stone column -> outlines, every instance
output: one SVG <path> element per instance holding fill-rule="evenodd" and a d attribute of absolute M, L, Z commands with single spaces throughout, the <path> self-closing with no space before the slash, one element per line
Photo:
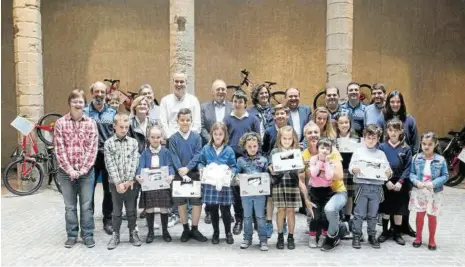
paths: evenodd
<path fill-rule="evenodd" d="M 353 0 L 327 0 L 326 36 L 326 55 L 327 85 L 336 85 L 340 90 L 341 99 L 347 99 L 346 85 L 352 80 L 352 61 L 353 39 Z"/>
<path fill-rule="evenodd" d="M 185 73 L 187 76 L 187 91 L 193 95 L 195 92 L 194 54 L 195 48 L 195 35 L 194 20 L 195 12 L 194 14 L 195 0 L 170 0 L 170 87 L 171 83 L 172 75 L 177 72 Z"/>
<path fill-rule="evenodd" d="M 14 43 L 14 56 L 16 80 L 17 109 L 18 113 L 36 122 L 44 113 L 43 77 L 42 60 L 42 42 L 41 23 L 40 0 L 13 0 L 13 7 Z"/>

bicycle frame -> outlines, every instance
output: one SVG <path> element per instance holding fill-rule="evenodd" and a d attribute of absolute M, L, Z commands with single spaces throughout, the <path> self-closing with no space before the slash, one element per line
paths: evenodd
<path fill-rule="evenodd" d="M 23 136 L 22 138 L 22 142 L 21 151 L 19 157 L 23 157 L 23 163 L 21 167 L 21 171 L 22 175 L 26 175 L 32 170 L 33 166 L 28 169 L 26 167 L 26 160 L 29 159 L 35 159 L 37 164 L 41 162 L 45 159 L 39 154 L 39 151 L 38 146 L 34 139 L 31 132 L 27 136 Z M 52 126 L 44 125 L 35 125 L 35 128 L 51 132 L 53 131 L 53 124 Z M 29 139 L 31 143 L 31 147 L 32 149 L 31 153 L 28 153 L 27 148 L 27 139 Z"/>

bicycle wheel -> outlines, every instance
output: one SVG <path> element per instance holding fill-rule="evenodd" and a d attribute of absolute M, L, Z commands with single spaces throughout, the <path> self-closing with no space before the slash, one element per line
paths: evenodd
<path fill-rule="evenodd" d="M 453 187 L 458 185 L 464 181 L 465 179 L 465 163 L 461 162 L 459 162 L 458 170 L 459 168 L 459 170 L 456 176 L 450 178 L 446 183 L 447 186 Z"/>
<path fill-rule="evenodd" d="M 53 131 L 56 121 L 63 116 L 57 113 L 49 113 L 40 118 L 38 122 L 37 134 L 40 140 L 45 144 L 49 146 L 53 146 Z"/>
<path fill-rule="evenodd" d="M 48 155 L 47 165 L 48 177 L 48 185 L 50 186 L 52 182 L 53 181 L 55 185 L 58 192 L 62 193 L 60 181 L 59 181 L 57 176 L 58 168 L 58 164 L 52 148 L 47 151 Z"/>
<path fill-rule="evenodd" d="M 325 91 L 324 89 L 318 93 L 315 97 L 313 103 L 313 108 L 316 109 L 316 108 L 321 106 L 325 106 Z"/>
<path fill-rule="evenodd" d="M 286 103 L 285 96 L 285 92 L 283 91 L 276 91 L 271 93 L 271 97 L 270 99 L 273 105 L 281 104 L 285 104 Z"/>
<path fill-rule="evenodd" d="M 36 192 L 41 186 L 44 178 L 44 174 L 41 166 L 35 161 L 31 159 L 18 158 L 14 161 L 8 165 L 4 173 L 3 182 L 6 188 L 12 193 L 21 196 L 30 195 Z M 22 172 L 24 167 L 24 173 Z"/>

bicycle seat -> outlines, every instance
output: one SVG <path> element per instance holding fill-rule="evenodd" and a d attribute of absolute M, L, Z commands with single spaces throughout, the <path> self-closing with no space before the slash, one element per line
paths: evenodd
<path fill-rule="evenodd" d="M 241 87 L 236 85 L 227 85 L 227 89 L 233 89 L 237 90 L 241 89 Z"/>
<path fill-rule="evenodd" d="M 49 150 L 53 150 L 54 148 L 54 146 L 47 146 L 46 149 Z"/>
<path fill-rule="evenodd" d="M 137 93 L 128 91 L 127 94 L 128 94 L 132 97 L 134 98 L 135 97 L 139 94 Z"/>
<path fill-rule="evenodd" d="M 270 86 L 276 85 L 278 83 L 275 82 L 267 81 L 263 82 L 267 84 Z"/>
<path fill-rule="evenodd" d="M 453 131 L 449 131 L 448 134 L 454 136 L 452 135 L 456 135 L 460 133 L 459 132 Z"/>

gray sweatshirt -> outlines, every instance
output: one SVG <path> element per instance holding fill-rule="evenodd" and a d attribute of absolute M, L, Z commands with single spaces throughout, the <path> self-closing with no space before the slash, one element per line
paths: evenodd
<path fill-rule="evenodd" d="M 381 161 L 382 165 L 387 167 L 383 169 L 387 169 L 391 170 L 389 163 L 384 152 L 376 148 L 369 149 L 365 146 L 354 151 L 351 161 L 349 165 L 349 169 L 350 173 L 354 174 L 354 182 L 358 184 L 367 184 L 382 185 L 386 181 L 373 179 L 368 179 L 358 178 L 356 174 L 353 173 L 353 168 L 359 168 L 359 161 L 362 159 L 377 159 Z M 363 169 L 360 170 L 363 172 Z"/>

